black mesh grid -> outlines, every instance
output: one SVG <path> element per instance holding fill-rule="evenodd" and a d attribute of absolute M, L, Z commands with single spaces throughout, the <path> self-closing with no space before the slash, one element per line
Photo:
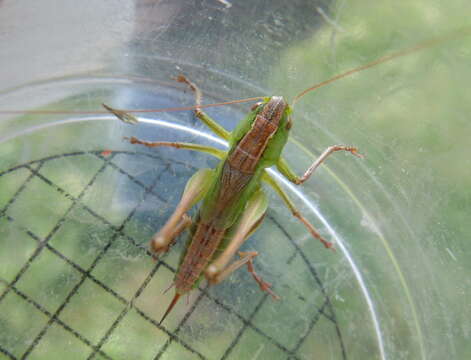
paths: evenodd
<path fill-rule="evenodd" d="M 126 152 L 77 152 L 48 157 L 17 166 L 0 173 L 0 179 L 7 174 L 26 170 L 28 174 L 7 201 L 0 211 L 0 219 L 13 224 L 35 243 L 34 250 L 10 281 L 0 278 L 0 311 L 5 300 L 9 295 L 14 294 L 33 307 L 45 318 L 44 324 L 37 329 L 37 333 L 20 354 L 14 354 L 9 343 L 0 341 L 0 352 L 9 359 L 25 359 L 29 357 L 51 330 L 57 326 L 64 330 L 89 351 L 83 358 L 92 359 L 96 358 L 113 359 L 102 347 L 116 332 L 130 312 L 133 311 L 150 325 L 169 336 L 163 346 L 157 350 L 151 358 L 161 360 L 174 342 L 184 348 L 196 358 L 203 359 L 214 359 L 195 348 L 180 336 L 181 329 L 192 315 L 200 302 L 204 299 L 211 302 L 241 322 L 242 326 L 223 353 L 218 359 L 228 359 L 240 340 L 249 329 L 265 339 L 285 355 L 287 359 L 304 359 L 297 352 L 322 316 L 332 323 L 338 338 L 339 353 L 342 359 L 347 359 L 344 344 L 331 302 L 317 273 L 297 244 L 276 220 L 276 218 L 270 217 L 292 244 L 293 252 L 287 261 L 288 265 L 296 256 L 300 256 L 306 263 L 325 300 L 310 319 L 309 326 L 299 338 L 296 344 L 289 348 L 280 341 L 255 325 L 254 318 L 267 300 L 267 295 L 263 295 L 247 317 L 240 314 L 230 306 L 207 291 L 207 286 L 201 286 L 199 295 L 175 329 L 170 330 L 159 323 L 135 303 L 160 268 L 175 272 L 176 270 L 163 259 L 156 262 L 129 301 L 106 283 L 95 276 L 92 273 L 118 238 L 123 238 L 133 246 L 151 255 L 137 240 L 123 231 L 138 208 L 150 194 L 165 202 L 155 190 L 162 176 L 171 170 L 172 162 L 148 153 Z M 17 285 L 21 278 L 29 273 L 44 249 L 70 266 L 77 275 L 78 280 L 54 310 L 48 309 L 48 304 L 40 302 L 20 289 Z M 50 240 L 64 225 L 69 214 L 79 208 L 111 231 L 112 235 L 96 254 L 90 264 L 85 267 L 50 244 Z M 101 335 L 93 339 L 84 330 L 76 328 L 62 318 L 63 311 L 71 306 L 71 302 L 86 282 L 91 282 L 110 295 L 122 308 L 119 314 Z M 99 176 L 104 172 L 109 170 L 118 172 L 143 190 L 141 198 L 135 203 L 126 216 L 117 223 L 110 221 L 87 205 L 83 200 Z M 67 206 L 45 235 L 39 235 L 8 211 L 32 182 L 39 180 L 65 199 Z M 93 156 L 98 162 L 99 166 L 78 195 L 73 195 L 40 172 L 41 168 L 49 161 L 62 158 L 76 158 Z M 137 157 L 142 157 L 161 162 L 163 171 L 159 172 L 150 183 L 146 184 L 129 173 L 112 160 L 120 154 Z"/>

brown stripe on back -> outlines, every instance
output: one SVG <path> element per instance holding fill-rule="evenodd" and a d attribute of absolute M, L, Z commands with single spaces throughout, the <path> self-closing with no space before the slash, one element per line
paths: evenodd
<path fill-rule="evenodd" d="M 270 139 L 276 132 L 287 105 L 281 97 L 272 97 L 265 105 L 261 112 L 256 117 L 251 128 L 238 143 L 237 146 L 228 157 L 227 161 L 231 164 L 232 168 L 237 169 L 244 173 L 251 174 L 255 172 L 257 165 L 267 146 Z"/>

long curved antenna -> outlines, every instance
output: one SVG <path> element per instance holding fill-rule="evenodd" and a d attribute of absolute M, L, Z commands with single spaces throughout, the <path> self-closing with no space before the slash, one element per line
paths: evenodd
<path fill-rule="evenodd" d="M 447 41 L 465 36 L 471 34 L 471 27 L 467 27 L 449 33 L 440 37 L 435 38 L 428 40 L 406 49 L 398 51 L 388 55 L 379 58 L 369 63 L 355 68 L 335 76 L 327 80 L 321 82 L 304 90 L 293 98 L 292 106 L 294 106 L 297 101 L 306 94 L 312 91 L 353 74 L 392 60 L 412 53 L 424 49 L 436 46 Z"/>
<path fill-rule="evenodd" d="M 259 97 L 255 97 L 235 100 L 224 102 L 209 104 L 198 105 L 183 107 L 175 107 L 155 109 L 126 109 L 125 111 L 129 113 L 145 113 L 168 112 L 187 111 L 191 110 L 195 110 L 201 108 L 207 108 L 241 103 L 262 100 L 266 97 L 261 96 Z M 86 111 L 77 111 L 43 110 L 0 110 L 0 114 L 52 114 L 50 115 L 57 114 L 61 115 L 64 114 L 81 114 L 86 115 L 109 114 L 108 110 Z"/>

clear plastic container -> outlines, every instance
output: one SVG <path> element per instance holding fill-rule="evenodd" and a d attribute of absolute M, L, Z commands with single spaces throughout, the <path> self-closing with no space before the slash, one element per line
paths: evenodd
<path fill-rule="evenodd" d="M 336 252 L 323 249 L 268 188 L 271 206 L 263 225 L 243 248 L 260 252 L 254 266 L 283 299 L 274 301 L 260 291 L 244 268 L 220 285 L 208 288 L 204 283 L 176 307 L 163 324 L 158 323 L 174 292 L 164 290 L 170 285 L 185 242 L 182 238 L 160 262 L 153 262 L 147 251 L 148 240 L 169 216 L 182 193 L 186 180 L 198 168 L 215 166 L 215 158 L 183 150 L 139 148 L 122 140 L 124 136 L 136 136 L 150 140 L 185 141 L 225 146 L 188 112 L 142 114 L 140 125 L 126 125 L 100 110 L 103 102 L 119 108 L 155 108 L 194 105 L 193 94 L 171 78 L 183 72 L 203 90 L 205 103 L 256 96 L 282 95 L 290 99 L 305 88 L 351 68 L 467 25 L 469 2 L 442 3 L 422 0 L 401 4 L 396 2 L 252 1 L 51 1 L 20 1 L 0 3 L 0 353 L 7 358 L 182 359 L 462 359 L 470 358 L 470 256 L 471 212 L 469 139 L 471 134 L 469 91 L 471 38 L 462 36 L 341 80 L 305 96 L 295 107 L 293 136 L 283 154 L 300 175 L 329 144 L 344 143 L 356 145 L 366 157 L 363 161 L 345 154 L 335 154 L 301 187 L 283 184 L 295 203 L 324 236 L 336 243 Z M 236 125 L 250 104 L 207 109 L 209 114 L 230 130 Z M 4 110 L 32 110 L 46 113 L 5 114 Z"/>

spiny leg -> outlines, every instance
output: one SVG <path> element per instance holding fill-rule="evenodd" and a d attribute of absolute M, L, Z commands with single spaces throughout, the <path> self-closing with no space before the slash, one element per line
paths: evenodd
<path fill-rule="evenodd" d="M 310 222 L 302 215 L 293 203 L 285 191 L 281 187 L 276 180 L 272 178 L 269 174 L 265 172 L 262 177 L 263 182 L 264 181 L 272 187 L 285 203 L 290 210 L 293 216 L 299 219 L 311 234 L 311 235 L 317 239 L 327 248 L 333 248 L 333 244 L 323 238 Z"/>
<path fill-rule="evenodd" d="M 309 178 L 322 162 L 331 154 L 338 151 L 347 151 L 360 158 L 364 155 L 359 154 L 357 148 L 351 146 L 339 145 L 335 145 L 327 148 L 319 157 L 306 171 L 303 176 L 299 177 L 295 174 L 288 164 L 281 156 L 276 165 L 278 170 L 290 181 L 298 185 L 303 183 Z"/>
<path fill-rule="evenodd" d="M 266 282 L 257 274 L 253 265 L 253 257 L 258 256 L 258 252 L 254 251 L 252 252 L 239 252 L 239 257 L 240 255 L 243 261 L 244 257 L 248 257 L 247 268 L 249 273 L 253 276 L 254 280 L 258 283 L 261 290 L 265 292 L 267 292 L 271 295 L 273 299 L 278 300 L 281 298 L 271 290 L 271 284 L 267 282 Z"/>
<path fill-rule="evenodd" d="M 217 135 L 226 140 L 230 139 L 230 132 L 225 129 L 210 117 L 203 111 L 197 106 L 201 106 L 202 93 L 200 89 L 192 82 L 187 78 L 181 74 L 175 78 L 176 81 L 187 84 L 191 90 L 195 93 L 195 102 L 197 107 L 195 111 L 195 115 L 206 125 Z"/>
<path fill-rule="evenodd" d="M 186 212 L 199 201 L 201 200 L 209 188 L 215 171 L 208 169 L 201 169 L 194 174 L 187 183 L 181 199 L 174 212 L 163 227 L 153 236 L 150 245 L 152 251 L 157 255 L 167 252 L 170 246 L 178 235 L 191 224 L 191 220 Z"/>
<path fill-rule="evenodd" d="M 205 276 L 210 284 L 215 284 L 219 283 L 229 276 L 233 272 L 246 264 L 249 271 L 262 290 L 268 292 L 273 298 L 278 299 L 278 296 L 270 289 L 271 285 L 263 281 L 261 277 L 255 272 L 252 259 L 259 254 L 255 252 L 238 253 L 242 258 L 229 264 L 230 261 L 245 241 L 255 230 L 261 223 L 266 212 L 268 204 L 266 196 L 260 188 L 248 201 L 241 218 L 236 225 L 235 231 L 230 234 L 231 238 L 229 242 L 223 251 L 207 268 L 205 272 Z"/>

